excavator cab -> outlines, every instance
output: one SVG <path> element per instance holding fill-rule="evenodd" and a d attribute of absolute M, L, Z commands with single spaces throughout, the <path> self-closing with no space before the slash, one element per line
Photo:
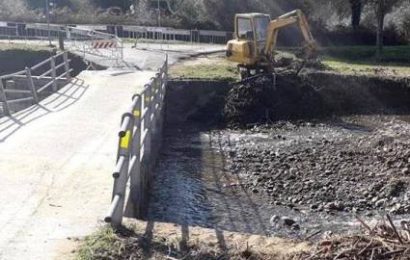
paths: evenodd
<path fill-rule="evenodd" d="M 247 14 L 237 14 L 235 17 L 235 39 L 228 42 L 227 50 L 227 54 L 228 60 L 235 62 L 246 64 L 251 66 L 257 62 L 258 57 L 262 52 L 266 42 L 268 26 L 271 20 L 270 16 L 268 14 L 256 13 L 251 13 Z"/>

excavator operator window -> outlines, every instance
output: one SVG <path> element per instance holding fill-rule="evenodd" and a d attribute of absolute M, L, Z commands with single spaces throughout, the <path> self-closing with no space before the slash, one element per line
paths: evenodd
<path fill-rule="evenodd" d="M 251 19 L 248 18 L 238 17 L 237 23 L 238 35 L 237 35 L 239 39 L 242 39 L 253 40 L 253 31 L 252 26 Z"/>
<path fill-rule="evenodd" d="M 270 22 L 270 18 L 266 16 L 259 16 L 261 17 L 257 17 L 254 19 L 256 34 L 256 40 L 259 41 L 264 41 L 266 40 L 268 27 Z"/>

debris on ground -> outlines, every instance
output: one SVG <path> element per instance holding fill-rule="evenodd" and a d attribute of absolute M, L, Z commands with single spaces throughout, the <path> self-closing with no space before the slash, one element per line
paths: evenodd
<path fill-rule="evenodd" d="M 410 221 L 400 221 L 400 227 L 396 226 L 388 214 L 372 228 L 362 220 L 358 218 L 365 230 L 364 234 L 359 234 L 348 236 L 340 236 L 333 238 L 329 238 L 321 241 L 317 244 L 316 249 L 306 253 L 306 252 L 293 257 L 293 260 L 312 260 L 333 259 L 348 260 L 352 259 L 361 260 L 391 260 L 396 259 L 401 260 L 410 259 Z"/>

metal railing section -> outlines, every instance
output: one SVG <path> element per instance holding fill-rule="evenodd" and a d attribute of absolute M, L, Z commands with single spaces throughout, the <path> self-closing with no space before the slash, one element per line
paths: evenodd
<path fill-rule="evenodd" d="M 73 69 L 70 68 L 70 60 L 67 52 L 61 52 L 31 67 L 26 67 L 25 70 L 11 74 L 0 76 L 0 103 L 2 104 L 3 112 L 6 116 L 11 116 L 11 111 L 9 105 L 21 102 L 32 101 L 34 105 L 39 103 L 39 94 L 51 87 L 54 92 L 58 90 L 57 80 L 70 80 Z M 8 88 L 8 84 L 17 79 L 25 79 L 27 82 L 27 89 L 16 89 Z M 27 95 L 26 97 L 18 98 L 9 98 L 7 94 L 20 94 Z M 41 86 L 36 86 L 34 82 L 36 80 L 41 80 L 48 81 Z"/>
<path fill-rule="evenodd" d="M 123 114 L 119 134 L 119 138 L 117 159 L 115 169 L 113 174 L 114 184 L 111 206 L 107 215 L 104 220 L 116 227 L 121 226 L 124 213 L 125 204 L 128 197 L 131 201 L 134 215 L 141 216 L 146 198 L 147 193 L 153 170 L 159 151 L 161 143 L 163 121 L 164 105 L 164 100 L 167 82 L 168 64 L 168 56 L 164 63 L 154 78 L 151 79 L 149 83 L 145 85 L 144 90 L 139 94 L 134 96 L 130 108 Z M 130 185 L 130 191 L 127 197 L 127 186 Z"/>
<path fill-rule="evenodd" d="M 130 25 L 108 25 L 100 24 L 98 25 L 73 25 L 67 27 L 75 28 L 80 30 L 91 31 L 106 33 L 122 38 L 141 39 L 152 40 L 164 42 L 180 42 L 201 43 L 224 44 L 229 40 L 233 38 L 233 32 L 210 30 L 193 30 L 177 29 L 170 27 L 157 27 Z M 0 22 L 0 38 L 13 39 L 24 39 L 28 40 L 33 39 L 48 39 L 48 29 L 47 24 L 37 23 L 26 23 Z M 50 23 L 51 37 L 58 38 L 58 31 L 62 30 L 68 26 Z"/>
<path fill-rule="evenodd" d="M 82 28 L 70 26 L 54 24 L 30 23 L 25 24 L 19 23 L 0 22 L 0 39 L 17 40 L 23 40 L 27 41 L 34 40 L 49 40 L 57 41 L 61 39 L 67 43 L 67 47 L 84 55 L 87 54 L 103 57 L 110 60 L 121 61 L 123 58 L 123 42 L 117 35 L 98 31 L 90 28 Z M 95 48 L 95 43 L 99 41 L 109 41 L 113 43 L 107 48 Z"/>
<path fill-rule="evenodd" d="M 119 61 L 123 60 L 123 42 L 120 38 L 115 35 L 101 32 L 93 30 L 84 29 L 73 27 L 67 26 L 63 32 L 63 36 L 65 40 L 69 45 L 72 49 L 80 52 L 84 54 L 89 54 L 93 55 L 107 58 L 113 60 Z"/>

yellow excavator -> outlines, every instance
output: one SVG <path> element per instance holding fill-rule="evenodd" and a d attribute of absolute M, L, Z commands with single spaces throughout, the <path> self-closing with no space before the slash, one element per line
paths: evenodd
<path fill-rule="evenodd" d="M 236 14 L 235 19 L 235 39 L 228 41 L 226 49 L 226 55 L 229 61 L 237 62 L 242 80 L 252 76 L 265 73 L 274 73 L 274 57 L 278 34 L 279 30 L 285 27 L 293 25 L 297 25 L 300 29 L 305 40 L 302 50 L 304 59 L 308 59 L 314 57 L 317 49 L 317 45 L 311 33 L 309 25 L 305 16 L 301 10 L 295 10 L 272 20 L 268 14 L 254 13 Z"/>

